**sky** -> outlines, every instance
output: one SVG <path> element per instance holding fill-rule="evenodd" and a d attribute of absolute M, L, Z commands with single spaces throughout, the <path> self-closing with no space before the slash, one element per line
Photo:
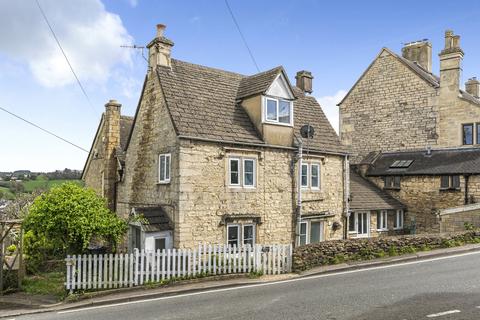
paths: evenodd
<path fill-rule="evenodd" d="M 249 75 L 257 72 L 255 67 L 228 11 L 224 0 L 170 1 L 124 0 L 38 0 L 85 91 L 84 95 L 43 18 L 35 0 L 8 1 L 0 0 L 0 106 L 64 138 L 89 151 L 105 103 L 110 99 L 115 99 L 122 103 L 122 114 L 134 115 L 146 70 L 146 63 L 139 50 L 122 48 L 122 44 L 145 46 L 155 35 L 155 27 L 158 22 L 167 25 L 165 35 L 175 43 L 172 56 L 177 59 Z M 310 70 L 313 75 L 313 96 L 317 98 L 334 128 L 338 129 L 338 103 L 353 85 L 383 47 L 388 47 L 399 54 L 403 43 L 428 38 L 433 44 L 433 71 L 438 74 L 438 54 L 442 48 L 445 29 L 451 29 L 461 36 L 461 46 L 465 52 L 462 83 L 472 76 L 480 76 L 480 44 L 478 40 L 480 1 L 386 1 L 228 0 L 236 18 L 261 71 L 283 64 L 293 84 L 297 70 Z M 0 171 L 27 169 L 34 171 L 48 171 L 67 168 L 82 169 L 88 153 L 49 135 L 0 110 Z"/>

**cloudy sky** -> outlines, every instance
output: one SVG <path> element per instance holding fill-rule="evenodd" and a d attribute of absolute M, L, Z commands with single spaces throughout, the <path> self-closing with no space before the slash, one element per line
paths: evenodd
<path fill-rule="evenodd" d="M 105 103 L 110 99 L 118 99 L 123 105 L 123 113 L 133 116 L 147 66 L 139 51 L 121 48 L 122 45 L 146 45 L 154 36 L 156 23 L 167 24 L 166 36 L 175 42 L 172 56 L 178 59 L 246 74 L 256 73 L 255 68 L 228 12 L 224 0 L 200 1 L 92 0 L 38 0 L 85 90 L 90 99 L 86 99 L 43 18 L 35 0 L 0 1 L 0 107 L 7 109 L 67 139 L 84 148 L 89 149 Z M 480 1 L 447 2 L 406 0 L 401 2 L 371 1 L 282 1 L 228 0 L 262 71 L 283 64 L 293 83 L 296 71 L 304 69 L 312 71 L 314 77 L 314 93 L 334 127 L 338 128 L 338 111 L 335 107 L 384 45 L 399 53 L 402 43 L 427 38 L 433 42 L 433 70 L 438 73 L 437 53 L 441 50 L 444 30 L 450 28 L 462 36 L 462 46 L 465 52 L 463 81 L 472 76 L 480 75 L 480 46 L 478 39 Z M 86 153 L 0 111 L 0 171 L 23 169 L 38 170 L 51 170 L 67 168 L 81 169 L 86 159 Z"/>

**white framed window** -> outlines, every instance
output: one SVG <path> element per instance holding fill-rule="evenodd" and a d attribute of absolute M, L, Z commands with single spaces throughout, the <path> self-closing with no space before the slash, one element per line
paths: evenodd
<path fill-rule="evenodd" d="M 349 218 L 349 232 L 352 233 L 356 233 L 357 237 L 369 237 L 370 235 L 370 212 L 351 212 Z"/>
<path fill-rule="evenodd" d="M 312 163 L 310 167 L 310 172 L 311 188 L 314 189 L 320 189 L 320 165 L 317 163 Z"/>
<path fill-rule="evenodd" d="M 309 167 L 307 163 L 302 163 L 301 172 L 301 184 L 302 188 L 308 188 L 308 181 L 309 171 Z"/>
<path fill-rule="evenodd" d="M 403 210 L 397 210 L 395 214 L 394 227 L 394 229 L 403 229 L 404 223 L 404 214 Z"/>
<path fill-rule="evenodd" d="M 170 182 L 171 164 L 171 154 L 160 154 L 159 157 L 159 183 L 168 183 Z"/>
<path fill-rule="evenodd" d="M 247 223 L 249 224 L 227 224 L 227 244 L 230 246 L 234 246 L 238 247 L 242 245 L 246 245 L 255 246 L 255 240 L 256 228 L 255 224 Z"/>
<path fill-rule="evenodd" d="M 307 231 L 308 223 L 306 222 L 301 222 L 300 225 L 300 233 L 299 231 L 300 237 L 300 245 L 304 245 L 307 244 L 307 240 L 308 236 Z"/>
<path fill-rule="evenodd" d="M 253 159 L 243 159 L 243 186 L 246 187 L 254 187 L 255 185 L 255 160 Z"/>
<path fill-rule="evenodd" d="M 241 239 L 240 230 L 240 225 L 234 224 L 230 225 L 227 225 L 227 244 L 230 246 L 234 246 L 234 245 L 238 247 L 240 243 L 240 237 Z"/>
<path fill-rule="evenodd" d="M 233 186 L 239 186 L 240 184 L 240 159 L 236 158 L 230 158 L 229 161 L 229 184 Z"/>
<path fill-rule="evenodd" d="M 229 186 L 234 187 L 255 188 L 256 184 L 256 159 L 251 158 L 233 157 L 228 158 L 228 182 Z"/>
<path fill-rule="evenodd" d="M 382 231 L 384 231 L 388 229 L 387 224 L 387 219 L 388 213 L 387 215 L 387 210 L 382 210 L 377 212 L 377 230 Z"/>
<path fill-rule="evenodd" d="M 253 247 L 253 246 L 255 243 L 255 225 L 253 224 L 247 224 L 243 225 L 243 244 L 245 245 L 249 245 Z"/>
<path fill-rule="evenodd" d="M 300 244 L 298 245 L 303 245 L 312 243 L 316 243 L 320 242 L 324 240 L 323 232 L 324 228 L 324 221 L 306 221 L 300 222 L 300 228 L 299 232 L 300 238 Z"/>
<path fill-rule="evenodd" d="M 264 118 L 265 122 L 275 123 L 279 124 L 288 125 L 292 125 L 293 115 L 292 105 L 293 105 L 292 101 L 281 99 L 274 98 L 270 97 L 266 97 L 264 101 Z"/>

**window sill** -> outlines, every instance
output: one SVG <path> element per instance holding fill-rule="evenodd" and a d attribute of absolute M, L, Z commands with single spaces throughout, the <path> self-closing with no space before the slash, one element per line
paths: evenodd
<path fill-rule="evenodd" d="M 461 191 L 461 189 L 459 188 L 440 188 L 439 190 L 442 192 L 454 192 Z"/>
<path fill-rule="evenodd" d="M 387 190 L 395 191 L 399 191 L 402 189 L 399 187 L 385 187 L 382 189 Z"/>
<path fill-rule="evenodd" d="M 293 127 L 293 124 L 289 123 L 284 123 L 272 121 L 266 120 L 265 119 L 262 123 L 264 124 L 275 125 L 287 127 Z"/>
<path fill-rule="evenodd" d="M 157 182 L 157 185 L 166 185 L 170 184 L 171 181 L 164 181 L 160 182 Z"/>
<path fill-rule="evenodd" d="M 377 232 L 388 232 L 388 229 L 376 229 Z"/>

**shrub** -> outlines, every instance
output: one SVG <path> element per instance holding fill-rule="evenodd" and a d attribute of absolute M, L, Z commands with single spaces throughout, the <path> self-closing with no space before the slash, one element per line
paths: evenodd
<path fill-rule="evenodd" d="M 108 209 L 104 199 L 96 195 L 93 190 L 84 188 L 74 183 L 67 183 L 54 188 L 38 197 L 34 200 L 24 221 L 25 237 L 25 253 L 30 256 L 32 260 L 42 261 L 48 257 L 58 257 L 63 258 L 67 254 L 79 254 L 85 252 L 92 239 L 98 239 L 106 241 L 114 248 L 127 229 L 127 223 Z"/>
<path fill-rule="evenodd" d="M 473 224 L 469 222 L 465 222 L 464 225 L 465 230 L 470 231 L 475 229 L 474 225 Z"/>
<path fill-rule="evenodd" d="M 9 245 L 6 249 L 8 254 L 13 254 L 17 249 L 16 245 L 13 244 Z"/>

